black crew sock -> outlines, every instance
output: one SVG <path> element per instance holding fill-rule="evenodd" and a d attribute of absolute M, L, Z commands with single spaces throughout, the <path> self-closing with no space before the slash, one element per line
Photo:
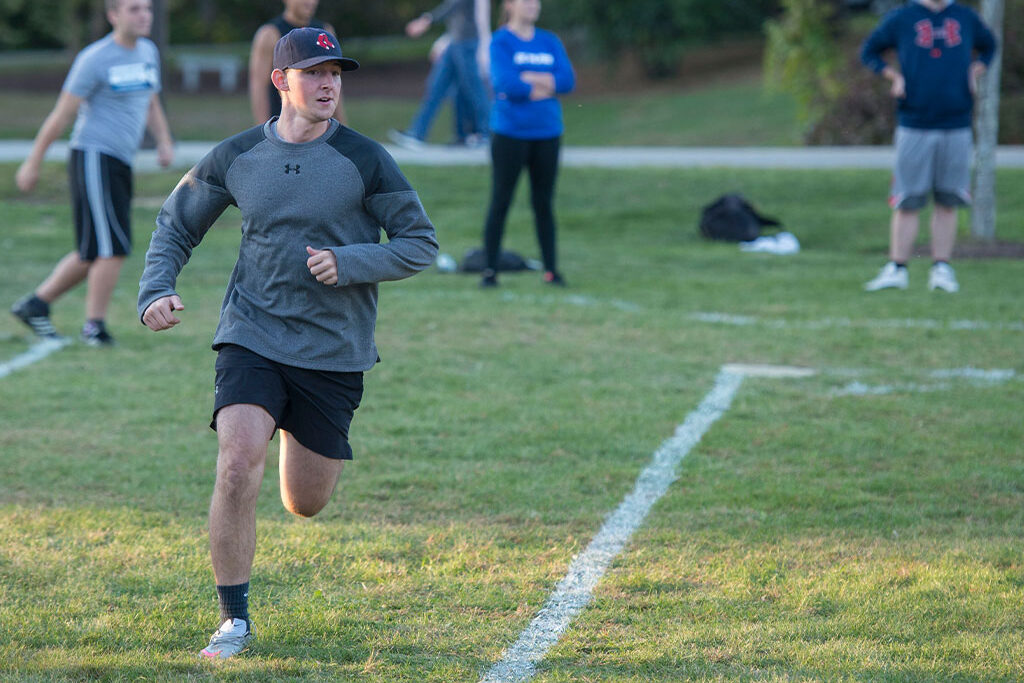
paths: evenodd
<path fill-rule="evenodd" d="M 908 267 L 907 266 L 906 262 L 898 262 L 894 261 L 895 266 L 900 269 L 905 269 Z"/>
<path fill-rule="evenodd" d="M 242 619 L 249 623 L 248 601 L 249 581 L 242 584 L 226 586 L 217 585 L 216 589 L 218 594 L 221 619 Z"/>
<path fill-rule="evenodd" d="M 50 304 L 43 300 L 33 293 L 27 302 L 28 308 L 36 314 L 48 317 L 50 314 Z"/>

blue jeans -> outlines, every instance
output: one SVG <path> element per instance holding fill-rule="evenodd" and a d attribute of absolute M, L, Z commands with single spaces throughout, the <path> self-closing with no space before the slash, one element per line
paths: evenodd
<path fill-rule="evenodd" d="M 480 77 L 476 58 L 477 40 L 453 42 L 433 66 L 427 79 L 426 90 L 418 111 L 407 132 L 418 139 L 426 140 L 430 127 L 437 112 L 453 85 L 456 98 L 462 97 L 472 110 L 472 121 L 476 132 L 487 134 L 489 127 L 489 101 Z"/>

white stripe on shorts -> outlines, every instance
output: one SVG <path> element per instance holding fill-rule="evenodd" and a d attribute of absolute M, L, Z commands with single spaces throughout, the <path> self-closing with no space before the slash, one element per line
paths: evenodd
<path fill-rule="evenodd" d="M 93 150 L 84 150 L 84 171 L 87 197 L 93 229 L 97 240 L 97 258 L 111 258 L 113 254 L 111 232 L 107 216 L 106 208 L 107 204 L 105 196 L 108 192 L 103 182 L 100 163 L 100 153 Z"/>

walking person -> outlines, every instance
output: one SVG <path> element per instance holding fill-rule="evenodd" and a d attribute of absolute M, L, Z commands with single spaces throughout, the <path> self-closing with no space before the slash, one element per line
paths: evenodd
<path fill-rule="evenodd" d="M 282 97 L 282 115 L 223 141 L 186 174 L 159 212 L 141 280 L 138 308 L 143 323 L 156 332 L 177 326 L 184 305 L 175 288 L 178 274 L 208 230 L 230 204 L 239 207 L 243 230 L 238 256 L 223 302 L 212 348 L 218 351 L 212 425 L 219 437 L 216 477 L 209 515 L 211 559 L 220 606 L 220 625 L 201 654 L 208 659 L 230 658 L 246 647 L 254 635 L 247 602 L 255 548 L 255 511 L 270 438 L 280 429 L 280 494 L 285 509 L 304 518 L 315 515 L 329 502 L 345 461 L 353 457 L 348 437 L 351 420 L 363 394 L 363 373 L 379 361 L 374 339 L 379 282 L 403 279 L 431 266 L 437 251 L 435 232 L 416 193 L 382 146 L 332 119 L 340 93 L 342 72 L 356 69 L 359 63 L 343 56 L 336 37 L 323 30 L 306 27 L 291 31 L 276 43 L 272 78 Z"/>
<path fill-rule="evenodd" d="M 445 0 L 439 6 L 409 22 L 406 27 L 406 34 L 413 38 L 421 36 L 436 22 L 444 21 L 450 41 L 438 59 L 433 62 L 427 81 L 425 93 L 418 110 L 406 131 L 391 130 L 388 134 L 393 142 L 409 149 L 421 149 L 425 143 L 435 116 L 452 87 L 456 89 L 455 103 L 461 98 L 468 107 L 472 122 L 471 128 L 477 132 L 467 137 L 466 142 L 472 146 L 486 144 L 490 103 L 480 74 L 487 69 L 490 35 L 490 0 Z M 461 116 L 457 110 L 453 116 Z"/>
<path fill-rule="evenodd" d="M 497 287 L 497 268 L 507 216 L 522 169 L 526 166 L 530 180 L 531 202 L 544 270 L 544 282 L 555 285 L 566 285 L 557 267 L 556 230 L 553 205 L 563 124 L 561 107 L 557 96 L 571 91 L 575 85 L 575 75 L 570 61 L 560 40 L 552 33 L 536 26 L 541 6 L 540 0 L 503 0 L 506 24 L 494 33 L 491 45 L 491 79 L 495 97 L 491 123 L 492 189 L 484 232 L 485 267 L 480 284 L 484 287 Z"/>
<path fill-rule="evenodd" d="M 115 340 L 106 327 L 108 308 L 124 261 L 132 249 L 130 206 L 133 192 L 131 166 L 147 125 L 156 141 L 158 162 L 165 167 L 173 161 L 173 145 L 165 113 L 158 97 L 161 85 L 159 55 L 156 45 L 148 39 L 154 17 L 150 0 L 105 0 L 105 12 L 113 32 L 83 49 L 75 58 L 56 103 L 38 131 L 29 154 L 16 173 L 16 184 L 21 192 L 31 192 L 38 183 L 41 165 L 47 150 L 73 122 L 68 167 L 77 249 L 63 256 L 43 283 L 12 306 L 12 313 L 42 338 L 60 338 L 50 319 L 50 307 L 60 296 L 86 281 L 85 321 L 80 337 L 91 346 L 112 346 Z"/>
<path fill-rule="evenodd" d="M 958 207 L 970 204 L 970 166 L 973 153 L 972 112 L 978 81 L 992 59 L 997 45 L 994 36 L 974 11 L 951 0 L 914 0 L 888 14 L 862 45 L 861 57 L 864 64 L 890 81 L 890 92 L 898 103 L 898 125 L 895 135 L 896 156 L 890 199 L 892 209 L 889 260 L 875 278 L 865 284 L 865 290 L 905 289 L 910 281 L 907 267 L 919 229 L 919 213 L 933 195 L 934 206 L 930 224 L 932 265 L 929 272 L 928 289 L 956 293 L 960 287 L 950 263 L 956 239 Z M 884 60 L 885 51 L 896 49 L 899 70 Z"/>
<path fill-rule="evenodd" d="M 320 0 L 283 0 L 284 12 L 258 28 L 252 42 L 249 61 L 249 96 L 254 125 L 260 125 L 273 116 L 278 116 L 281 112 L 281 99 L 270 77 L 273 67 L 273 54 L 275 45 L 280 38 L 295 28 L 308 27 L 323 29 L 332 34 L 337 34 L 332 25 L 314 18 Z M 337 109 L 334 116 L 340 123 L 347 124 L 343 94 L 339 97 Z"/>

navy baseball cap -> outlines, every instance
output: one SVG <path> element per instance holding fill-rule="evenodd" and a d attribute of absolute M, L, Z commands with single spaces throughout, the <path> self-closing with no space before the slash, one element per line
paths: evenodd
<path fill-rule="evenodd" d="M 335 36 L 322 29 L 310 27 L 295 28 L 280 38 L 274 48 L 273 69 L 304 69 L 323 62 L 338 61 L 343 71 L 351 71 L 359 68 L 359 63 L 351 58 L 343 57 L 339 42 Z"/>

